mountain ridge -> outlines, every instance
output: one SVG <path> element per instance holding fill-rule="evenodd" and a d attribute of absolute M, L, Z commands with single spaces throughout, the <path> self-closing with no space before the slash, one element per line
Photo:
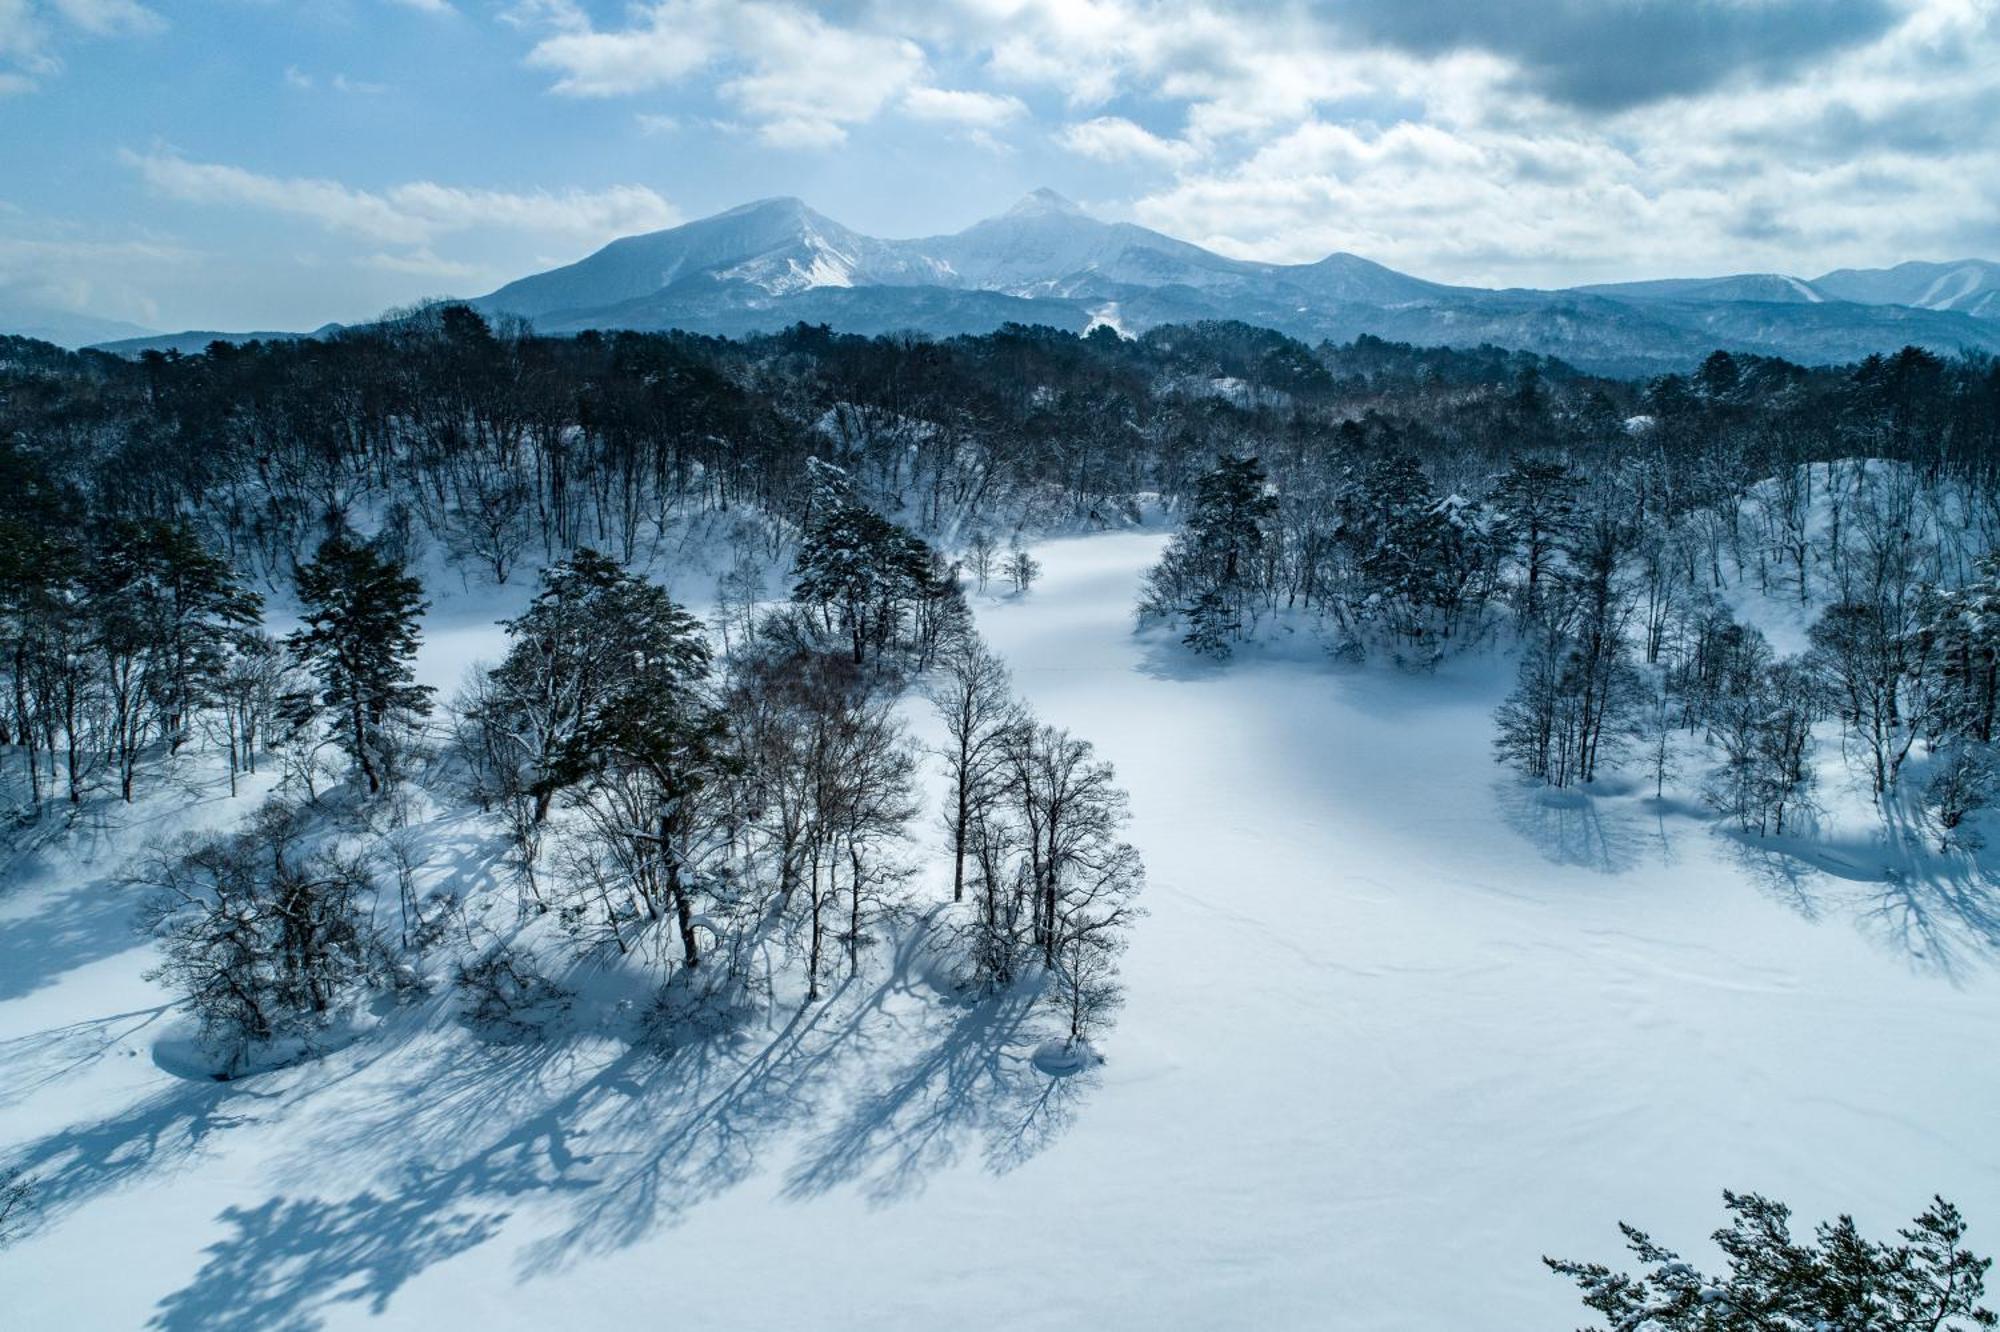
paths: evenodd
<path fill-rule="evenodd" d="M 1494 345 L 1553 355 L 1602 374 L 1644 374 L 1682 368 L 1717 347 L 1815 363 L 1850 361 L 1912 343 L 1937 351 L 2000 354 L 2000 264 L 1977 259 L 1835 270 L 1812 280 L 1775 272 L 1601 283 L 1560 289 L 1470 287 L 1430 281 L 1343 251 L 1294 265 L 1232 258 L 1135 223 L 1102 221 L 1051 189 L 1037 189 L 1005 211 L 950 234 L 888 240 L 853 230 L 790 195 L 755 200 L 675 227 L 615 239 L 579 261 L 515 280 L 468 302 L 486 314 L 519 316 L 550 335 L 602 329 L 677 330 L 733 336 L 775 331 L 803 321 L 857 333 L 912 332 L 937 336 L 987 332 L 1006 322 L 1037 323 L 1079 332 L 1103 323 L 1131 335 L 1162 324 L 1233 318 L 1310 341 L 1347 341 L 1364 333 L 1422 345 Z M 190 334 L 121 340 L 109 348 L 130 355 L 151 345 L 186 349 Z"/>

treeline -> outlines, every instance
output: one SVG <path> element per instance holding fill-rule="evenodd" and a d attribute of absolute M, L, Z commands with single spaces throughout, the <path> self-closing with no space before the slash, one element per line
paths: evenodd
<path fill-rule="evenodd" d="M 1994 618 L 2000 509 L 1990 441 L 1999 410 L 1990 369 L 1909 351 L 1829 375 L 1714 354 L 1690 382 L 1667 378 L 1645 387 L 1638 412 L 1595 448 L 1523 448 L 1481 475 L 1453 462 L 1358 446 L 1300 461 L 1225 453 L 1191 486 L 1182 526 L 1141 591 L 1141 618 L 1176 625 L 1191 650 L 1221 656 L 1277 618 L 1310 623 L 1346 654 L 1380 651 L 1425 666 L 1453 650 L 1498 638 L 1519 646 L 1520 682 L 1497 714 L 1497 753 L 1526 776 L 1559 787 L 1590 783 L 1622 762 L 1642 756 L 1657 794 L 1679 773 L 1685 735 L 1707 754 L 1700 792 L 1746 831 L 1792 831 L 1815 814 L 1815 726 L 1832 718 L 1879 801 L 1897 796 L 1912 753 L 1927 759 L 1919 806 L 1944 848 L 1972 840 L 1965 819 L 1991 796 L 2000 621 Z M 1809 650 L 1783 658 L 1733 608 L 1742 590 L 1810 619 Z"/>

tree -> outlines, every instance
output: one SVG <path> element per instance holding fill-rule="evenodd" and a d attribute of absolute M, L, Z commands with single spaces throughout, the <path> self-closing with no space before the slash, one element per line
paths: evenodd
<path fill-rule="evenodd" d="M 214 1047 L 230 1051 L 232 1070 L 251 1045 L 285 1035 L 304 1035 L 356 986 L 377 974 L 380 951 L 369 925 L 373 881 L 362 861 L 308 846 L 303 818 L 295 807 L 275 802 L 261 808 L 241 833 L 199 838 L 152 859 L 139 875 L 151 895 L 140 912 L 141 926 L 160 940 L 163 961 L 147 975 L 174 988 L 197 1016 L 204 1036 Z"/>
<path fill-rule="evenodd" d="M 978 592 L 985 593 L 995 567 L 998 551 L 998 544 L 986 529 L 982 528 L 973 533 L 966 546 L 966 566 L 974 575 Z"/>
<path fill-rule="evenodd" d="M 231 795 L 235 794 L 238 773 L 256 771 L 258 755 L 275 741 L 272 730 L 287 695 L 298 692 L 288 678 L 286 655 L 279 641 L 257 630 L 239 636 L 215 688 L 224 740 L 228 752 Z"/>
<path fill-rule="evenodd" d="M 1580 488 L 1580 479 L 1562 462 L 1517 458 L 1496 482 L 1490 502 L 1498 512 L 1505 537 L 1519 563 L 1523 579 L 1520 597 L 1520 614 L 1523 622 L 1535 619 L 1540 612 L 1540 590 L 1554 560 L 1569 535 Z"/>
<path fill-rule="evenodd" d="M 1795 659 L 1775 662 L 1720 699 L 1709 710 L 1710 729 L 1723 757 L 1708 782 L 1707 799 L 1719 810 L 1734 817 L 1743 831 L 1785 833 L 1788 813 L 1796 821 L 1811 810 L 1810 794 L 1814 781 L 1811 728 L 1818 715 L 1817 692 L 1812 674 Z"/>
<path fill-rule="evenodd" d="M 1934 721 L 1930 705 L 1944 700 L 1931 691 L 1934 638 L 1910 631 L 1892 604 L 1870 599 L 1831 605 L 1809 631 L 1814 666 L 1837 702 L 1846 726 L 1865 745 L 1873 789 L 1877 799 L 1894 787 L 1911 748 Z"/>
<path fill-rule="evenodd" d="M 377 794 L 392 771 L 391 729 L 430 713 L 432 688 L 415 684 L 411 664 L 420 641 L 419 619 L 429 604 L 421 599 L 421 583 L 395 562 L 344 529 L 322 542 L 313 561 L 299 568 L 296 582 L 306 625 L 285 639 L 293 660 L 318 679 L 319 695 L 296 700 L 293 713 L 299 721 L 311 716 L 315 703 L 326 711 L 338 742 L 364 777 L 369 795 Z"/>
<path fill-rule="evenodd" d="M 474 720 L 490 733 L 489 751 L 500 757 L 502 787 L 519 791 L 530 797 L 534 822 L 545 820 L 554 795 L 592 770 L 599 759 L 582 742 L 608 702 L 627 688 L 629 671 L 681 632 L 675 608 L 662 590 L 590 548 L 580 548 L 567 559 L 543 570 L 536 595 L 522 614 L 504 624 L 510 642 L 505 659 L 490 672 Z"/>
<path fill-rule="evenodd" d="M 949 785 L 943 822 L 953 860 L 953 901 L 964 901 L 967 857 L 975 825 L 1001 793 L 1005 768 L 1007 736 L 1019 720 L 1020 710 L 1012 695 L 1010 677 L 1004 662 L 971 631 L 959 636 L 942 655 L 926 691 L 945 728 L 947 741 L 940 751 L 945 761 Z"/>
<path fill-rule="evenodd" d="M 1135 900 L 1145 875 L 1136 850 L 1116 836 L 1128 817 L 1128 801 L 1109 763 L 1094 759 L 1092 745 L 1057 727 L 1023 722 L 1011 729 L 1008 745 L 1009 776 L 1024 861 L 1019 879 L 1029 890 L 1034 943 L 1051 984 L 1049 995 L 1069 1021 L 1072 1046 L 1088 1038 L 1092 1024 L 1115 1007 L 1115 992 L 1108 990 L 1127 926 L 1140 914 Z"/>
<path fill-rule="evenodd" d="M 1620 601 L 1610 573 L 1616 562 L 1600 548 L 1563 587 L 1522 652 L 1516 688 L 1496 711 L 1496 756 L 1528 776 L 1558 787 L 1593 782 L 1603 764 L 1614 762 L 1640 731 L 1649 698 L 1645 682 L 1627 658 Z"/>
<path fill-rule="evenodd" d="M 1205 655 L 1228 657 L 1231 641 L 1243 635 L 1249 604 L 1272 584 L 1265 556 L 1279 508 L 1261 463 L 1253 457 L 1224 454 L 1196 485 L 1193 504 L 1182 528 L 1149 575 L 1141 603 L 1141 614 L 1188 623 L 1184 644 Z"/>
<path fill-rule="evenodd" d="M 1790 1209 L 1763 1196 L 1723 1192 L 1731 1223 L 1712 1236 L 1729 1265 L 1725 1277 L 1707 1276 L 1641 1231 L 1621 1222 L 1626 1244 L 1645 1269 L 1635 1276 L 1601 1264 L 1543 1258 L 1552 1272 L 1577 1282 L 1585 1303 L 1611 1332 L 1902 1332 L 1965 1332 L 1996 1326 L 1996 1316 L 1980 1304 L 1990 1261 L 1964 1248 L 1965 1224 L 1957 1208 L 1938 1197 L 1899 1237 L 1902 1243 L 1881 1243 L 1862 1236 L 1850 1216 L 1817 1226 L 1812 1242 L 1795 1241 L 1789 1230 Z"/>
<path fill-rule="evenodd" d="M 1977 851 L 1983 844 L 1983 839 L 1967 819 L 1990 803 L 1995 776 L 1991 759 L 1982 746 L 1963 742 L 1946 750 L 1924 791 L 1924 807 L 1936 828 L 1941 853 L 1956 847 Z"/>
<path fill-rule="evenodd" d="M 931 563 L 931 551 L 923 541 L 851 498 L 844 473 L 823 464 L 815 469 L 814 515 L 799 546 L 793 600 L 818 607 L 830 627 L 836 623 L 847 632 L 853 663 L 862 664 L 867 642 L 887 643 L 894 635 L 902 608 L 944 594 Z"/>
<path fill-rule="evenodd" d="M 721 763 L 728 718 L 714 700 L 710 677 L 713 656 L 698 620 L 651 583 L 599 568 L 592 578 L 610 578 L 609 598 L 619 613 L 594 625 L 615 670 L 587 691 L 594 701 L 548 760 L 543 780 L 561 785 L 586 781 L 586 804 L 603 836 L 626 847 L 643 883 L 655 888 L 644 895 L 649 916 L 663 907 L 672 912 L 686 969 L 698 969 L 702 954 L 696 931 L 695 876 L 708 852 L 715 822 L 704 799 Z"/>
<path fill-rule="evenodd" d="M 138 755 L 154 733 L 175 749 L 185 742 L 195 712 L 217 700 L 236 644 L 258 624 L 261 599 L 246 589 L 224 560 L 207 550 L 186 524 L 133 520 L 113 525 L 95 554 L 85 581 L 97 647 L 103 658 L 111 711 L 111 747 L 118 772 L 121 798 L 131 802 Z"/>
<path fill-rule="evenodd" d="M 33 1184 L 17 1167 L 0 1170 L 0 1247 L 4 1247 L 26 1231 L 34 1207 Z"/>
<path fill-rule="evenodd" d="M 1040 577 L 1043 566 L 1024 548 L 1016 547 L 1002 564 L 1003 575 L 1012 583 L 1017 594 L 1025 594 Z"/>

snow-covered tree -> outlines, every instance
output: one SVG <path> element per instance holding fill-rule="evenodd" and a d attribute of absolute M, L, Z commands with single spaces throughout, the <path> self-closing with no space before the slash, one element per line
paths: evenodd
<path fill-rule="evenodd" d="M 298 569 L 297 584 L 305 625 L 286 639 L 293 660 L 318 679 L 318 692 L 296 698 L 293 714 L 298 721 L 322 714 L 374 795 L 392 774 L 395 731 L 430 712 L 432 689 L 415 683 L 412 665 L 420 639 L 419 619 L 426 608 L 419 580 L 405 572 L 402 565 L 344 529 L 322 542 L 313 560 Z"/>

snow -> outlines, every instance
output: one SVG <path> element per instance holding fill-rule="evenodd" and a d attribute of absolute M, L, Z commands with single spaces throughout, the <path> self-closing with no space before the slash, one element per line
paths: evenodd
<path fill-rule="evenodd" d="M 1503 660 L 1460 658 L 1429 677 L 1331 665 L 1299 637 L 1215 668 L 1129 626 L 1137 581 L 1166 538 L 1157 528 L 1040 543 L 1044 578 L 1026 597 L 981 599 L 981 624 L 1040 713 L 1094 741 L 1128 787 L 1151 882 L 1124 969 L 1129 1003 L 1094 1067 L 1058 1069 L 1005 1000 L 966 1008 L 945 1001 L 916 942 L 824 1005 L 664 1061 L 591 1024 L 559 1044 L 484 1044 L 435 1001 L 386 1015 L 376 1033 L 319 1061 L 226 1084 L 178 1078 L 148 1057 L 172 1023 L 125 929 L 111 867 L 153 826 L 225 818 L 224 800 L 164 794 L 84 841 L 41 847 L 0 892 L 0 1159 L 28 1158 L 43 1181 L 50 1223 L 0 1255 L 9 1325 L 27 1328 L 527 1328 L 675 1324 L 704 1328 L 969 1326 L 1437 1329 L 1575 1326 L 1582 1312 L 1539 1255 L 1615 1258 L 1621 1216 L 1698 1258 L 1724 1186 L 1780 1196 L 1804 1219 L 1846 1212 L 1883 1235 L 1941 1191 L 1965 1207 L 1977 1249 L 2000 1248 L 2000 1149 L 1992 1142 L 2000 898 L 1980 876 L 1934 882 L 1915 860 L 1893 875 L 1864 847 L 1821 854 L 1718 834 L 1698 811 L 1631 793 L 1545 799 L 1492 764 L 1490 713 L 1508 684 Z M 484 843 L 463 819 L 438 830 L 434 869 L 476 876 Z"/>

